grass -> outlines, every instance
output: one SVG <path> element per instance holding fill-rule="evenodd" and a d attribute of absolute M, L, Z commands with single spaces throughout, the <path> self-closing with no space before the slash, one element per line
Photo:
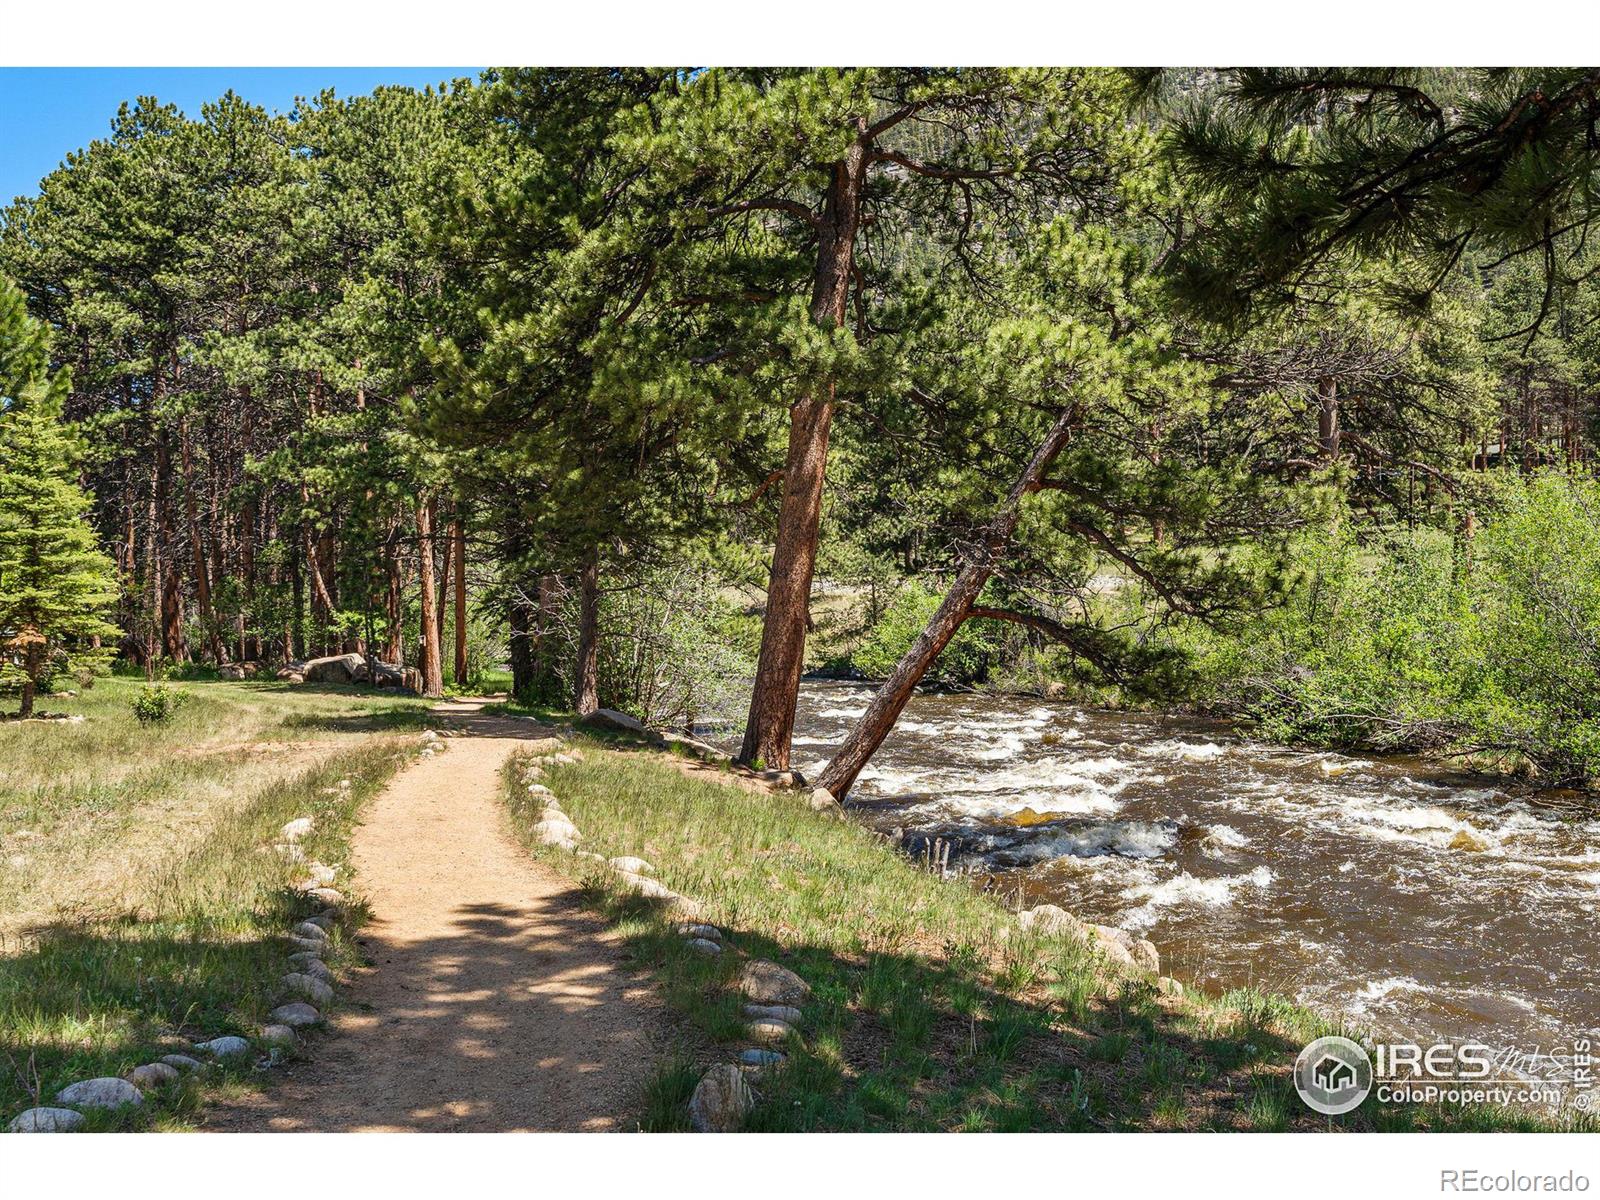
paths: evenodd
<path fill-rule="evenodd" d="M 291 890 L 296 867 L 266 848 L 283 822 L 312 815 L 315 829 L 303 844 L 307 857 L 336 864 L 344 860 L 357 812 L 416 748 L 408 732 L 424 725 L 424 704 L 413 699 L 334 689 L 292 689 L 276 684 L 184 683 L 192 698 L 166 725 L 139 726 L 130 713 L 136 683 L 113 679 L 72 701 L 50 700 L 51 711 L 74 707 L 89 718 L 82 724 L 0 726 L 0 822 L 5 852 L 27 856 L 22 885 L 9 877 L 0 890 L 0 926 L 10 931 L 0 962 L 0 1122 L 76 1079 L 116 1074 L 210 1036 L 254 1034 L 277 999 L 289 925 L 319 907 Z M 192 1119 L 201 1086 L 191 1077 L 142 1113 L 94 1117 L 95 1127 L 182 1127 Z M 249 1065 L 206 1074 L 204 1087 L 250 1086 Z M 330 966 L 349 952 L 336 929 Z"/>
<path fill-rule="evenodd" d="M 801 1038 L 786 1048 L 789 1061 L 762 1080 L 747 1129 L 871 1131 L 1462 1129 L 1596 1128 L 1592 1119 L 1554 1119 L 1521 1110 L 1380 1107 L 1375 1099 L 1343 1118 L 1313 1115 L 1295 1095 L 1288 1072 L 1304 1043 L 1341 1028 L 1281 998 L 1250 990 L 1215 996 L 1169 994 L 1149 978 L 1123 974 L 1078 944 L 1031 935 L 991 899 L 920 870 L 870 831 L 811 812 L 797 796 L 756 792 L 708 771 L 685 771 L 662 755 L 589 739 L 583 764 L 548 768 L 545 779 L 584 834 L 584 850 L 646 857 L 664 884 L 703 903 L 706 919 L 726 930 L 730 952 L 709 960 L 685 948 L 671 911 L 618 890 L 614 876 L 600 864 L 556 848 L 533 847 L 583 884 L 593 903 L 612 918 L 638 964 L 650 971 L 703 1050 L 692 1067 L 680 1056 L 658 1070 L 647 1099 L 646 1129 L 677 1129 L 696 1074 L 741 1045 L 741 1002 L 729 986 L 743 961 L 763 957 L 788 965 L 812 985 Z M 507 802 L 517 828 L 528 830 L 539 804 L 513 785 L 514 767 L 507 772 Z"/>

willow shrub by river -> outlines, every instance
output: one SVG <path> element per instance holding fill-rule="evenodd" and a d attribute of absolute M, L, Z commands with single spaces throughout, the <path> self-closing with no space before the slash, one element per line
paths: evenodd
<path fill-rule="evenodd" d="M 551 768 L 546 779 L 585 836 L 583 850 L 603 856 L 643 855 L 664 884 L 703 903 L 706 918 L 725 929 L 730 952 L 707 959 L 686 946 L 671 912 L 621 890 L 616 876 L 597 861 L 553 847 L 530 847 L 585 883 L 590 900 L 610 913 L 638 962 L 652 972 L 684 1022 L 684 1049 L 661 1067 L 647 1101 L 646 1129 L 684 1128 L 688 1096 L 701 1069 L 732 1056 L 744 1036 L 739 1000 L 728 985 L 745 956 L 775 959 L 798 971 L 813 987 L 799 1038 L 784 1047 L 789 1061 L 763 1078 L 748 1128 L 768 1130 L 1307 1129 L 1519 1129 L 1567 1127 L 1568 1121 L 1526 1111 L 1379 1105 L 1374 1097 L 1344 1118 L 1319 1118 L 1297 1100 L 1288 1076 L 1295 1056 L 1308 1039 L 1344 1026 L 1256 988 L 1167 996 L 1147 977 L 1122 975 L 1072 943 L 1027 934 L 1000 904 L 959 882 L 937 878 L 856 822 L 838 822 L 810 810 L 799 796 L 752 791 L 713 769 L 665 761 L 658 751 L 623 751 L 616 741 L 590 740 L 584 763 Z M 508 769 L 506 799 L 514 820 L 526 831 L 536 816 Z M 807 689 L 808 722 L 817 719 L 816 706 L 841 700 L 838 691 Z"/>

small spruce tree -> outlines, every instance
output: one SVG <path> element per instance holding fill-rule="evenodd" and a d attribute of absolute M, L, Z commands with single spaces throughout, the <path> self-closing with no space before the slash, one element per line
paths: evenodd
<path fill-rule="evenodd" d="M 48 331 L 27 315 L 22 294 L 0 278 L 0 684 L 21 686 L 21 718 L 31 717 L 41 674 L 53 655 L 75 671 L 92 667 L 107 656 L 95 641 L 119 633 L 102 616 L 118 595 L 112 562 L 97 548 L 95 535 L 84 518 L 91 501 L 78 485 L 73 470 L 82 450 L 76 436 L 62 420 L 63 401 L 69 385 L 66 373 L 48 371 Z"/>

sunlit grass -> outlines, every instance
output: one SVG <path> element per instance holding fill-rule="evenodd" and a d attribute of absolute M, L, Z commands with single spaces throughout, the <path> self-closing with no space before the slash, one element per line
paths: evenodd
<path fill-rule="evenodd" d="M 1294 1094 L 1288 1071 L 1304 1043 L 1341 1028 L 1292 1002 L 1251 988 L 1216 997 L 1167 995 L 1149 978 L 1124 976 L 1080 945 L 1027 934 L 998 904 L 961 883 L 929 875 L 863 827 L 814 814 L 798 796 L 753 791 L 706 770 L 687 772 L 661 754 L 607 748 L 617 743 L 587 739 L 583 764 L 548 768 L 544 778 L 585 836 L 582 848 L 606 856 L 633 854 L 651 861 L 662 883 L 703 903 L 706 919 L 726 930 L 732 952 L 708 959 L 685 949 L 673 913 L 624 894 L 609 870 L 590 859 L 556 849 L 532 848 L 584 883 L 699 1041 L 716 1045 L 725 1062 L 742 1043 L 741 1001 L 729 986 L 743 960 L 760 957 L 782 962 L 811 982 L 801 1040 L 787 1047 L 789 1061 L 759 1083 L 759 1102 L 746 1127 L 758 1130 L 1284 1129 L 1391 1128 L 1553 1127 L 1538 1114 L 1416 1110 L 1399 1119 L 1374 1103 L 1331 1122 L 1308 1111 Z M 690 1073 L 676 1060 L 651 1090 L 649 1128 L 673 1128 L 670 1099 L 687 1097 Z M 517 827 L 530 827 L 540 803 L 515 785 L 516 764 L 507 772 L 507 801 Z"/>

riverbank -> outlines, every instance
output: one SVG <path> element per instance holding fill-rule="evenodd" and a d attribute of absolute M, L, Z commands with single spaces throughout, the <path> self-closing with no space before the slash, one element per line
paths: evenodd
<path fill-rule="evenodd" d="M 749 960 L 772 960 L 798 973 L 812 987 L 797 1034 L 780 1047 L 788 1059 L 762 1076 L 745 1128 L 753 1130 L 1268 1130 L 1337 1128 L 1382 1130 L 1593 1129 L 1595 1124 L 1500 1108 L 1379 1105 L 1374 1098 L 1343 1118 L 1320 1118 L 1301 1105 L 1288 1075 L 1303 1044 L 1337 1027 L 1309 1010 L 1253 988 L 1216 995 L 1166 993 L 1152 977 L 1117 967 L 1079 942 L 1022 929 L 1014 915 L 965 883 L 925 872 L 869 829 L 816 812 L 795 792 L 768 791 L 709 768 L 684 769 L 652 749 L 628 749 L 615 740 L 587 738 L 583 762 L 548 765 L 544 779 L 585 837 L 578 850 L 536 846 L 584 885 L 589 902 L 608 916 L 632 954 L 694 1031 L 678 1058 L 657 1074 L 645 1127 L 685 1128 L 689 1096 L 705 1067 L 731 1058 L 747 1033 L 743 1002 L 732 984 Z M 724 951 L 708 955 L 679 936 L 680 913 L 639 895 L 599 858 L 642 856 L 664 886 L 698 901 L 701 917 L 724 932 Z M 527 836 L 540 810 L 512 770 L 505 777 L 507 805 Z"/>

